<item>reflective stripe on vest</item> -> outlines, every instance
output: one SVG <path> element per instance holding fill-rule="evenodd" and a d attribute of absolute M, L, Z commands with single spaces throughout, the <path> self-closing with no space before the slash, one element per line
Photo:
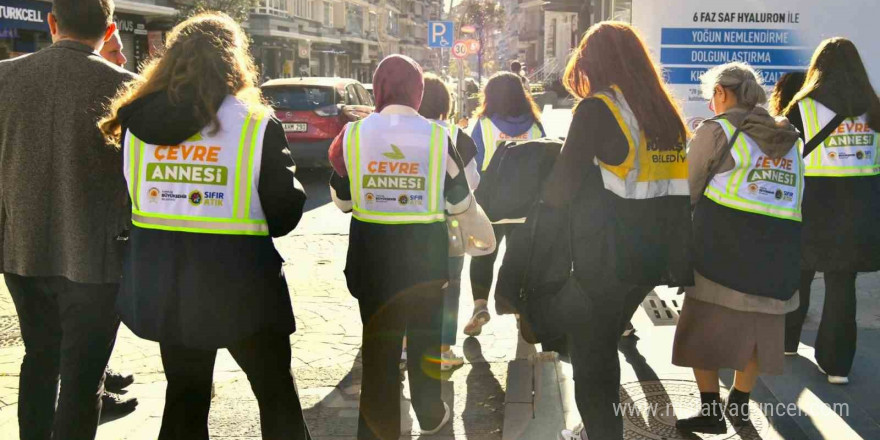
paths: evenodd
<path fill-rule="evenodd" d="M 504 142 L 513 141 L 526 141 L 542 138 L 541 130 L 538 124 L 534 123 L 528 131 L 517 136 L 511 136 L 504 133 L 492 122 L 490 118 L 481 118 L 479 122 L 481 126 L 481 131 L 485 152 L 482 167 L 483 172 L 487 169 L 494 154 L 498 146 Z"/>
<path fill-rule="evenodd" d="M 258 196 L 254 195 L 258 184 L 262 154 L 262 140 L 268 120 L 249 112 L 245 104 L 230 96 L 226 98 L 219 111 L 220 129 L 213 135 L 198 133 L 179 145 L 167 146 L 146 144 L 128 131 L 125 136 L 125 173 L 132 202 L 132 223 L 141 228 L 193 233 L 269 236 L 268 227 Z"/>
<path fill-rule="evenodd" d="M 634 114 L 617 86 L 612 86 L 612 93 L 600 93 L 593 96 L 605 103 L 614 116 L 627 141 L 629 151 L 626 158 L 622 164 L 614 166 L 606 164 L 596 159 L 595 163 L 600 167 L 603 183 L 606 189 L 623 198 L 630 199 L 646 199 L 672 195 L 689 196 L 687 161 L 684 147 L 667 151 L 649 150 L 645 137 Z"/>
<path fill-rule="evenodd" d="M 365 222 L 383 224 L 405 224 L 445 222 L 445 203 L 444 190 L 448 152 L 446 128 L 419 117 L 391 117 L 397 119 L 398 129 L 392 131 L 388 125 L 390 117 L 374 113 L 367 118 L 349 125 L 344 138 L 345 157 L 351 188 L 354 218 Z M 406 123 L 399 119 L 410 119 Z"/>
<path fill-rule="evenodd" d="M 876 132 L 869 127 L 867 117 L 864 115 L 845 119 L 840 125 L 823 143 L 818 146 L 805 158 L 807 176 L 845 177 L 880 175 L 880 161 L 878 145 L 880 138 Z M 808 142 L 834 118 L 835 114 L 831 109 L 811 98 L 803 98 L 798 104 L 804 127 L 804 135 Z"/>
<path fill-rule="evenodd" d="M 800 154 L 802 140 L 798 140 L 783 158 L 772 159 L 764 155 L 760 148 L 751 137 L 741 132 L 731 150 L 736 165 L 732 170 L 722 173 L 717 173 L 710 182 L 705 192 L 705 196 L 719 204 L 736 210 L 788 220 L 801 221 L 801 206 L 804 183 L 804 167 Z M 735 131 L 735 127 L 725 119 L 716 119 L 724 131 L 728 141 Z"/>

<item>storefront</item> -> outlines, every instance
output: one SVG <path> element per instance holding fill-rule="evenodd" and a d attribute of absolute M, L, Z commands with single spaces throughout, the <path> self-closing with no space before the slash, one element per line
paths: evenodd
<path fill-rule="evenodd" d="M 51 45 L 51 39 L 48 23 L 48 15 L 51 10 L 51 3 L 28 0 L 0 0 L 0 60 L 34 52 Z"/>
<path fill-rule="evenodd" d="M 123 46 L 123 53 L 127 59 L 125 68 L 130 71 L 138 71 L 141 64 L 147 60 L 150 54 L 149 48 L 148 37 L 147 22 L 144 16 L 125 14 L 116 14 L 113 18 L 118 28 Z"/>
<path fill-rule="evenodd" d="M 129 70 L 136 71 L 140 65 L 155 53 L 154 46 L 161 45 L 164 32 L 170 29 L 177 15 L 176 9 L 132 0 L 117 0 L 114 20 L 117 24 L 123 44 L 123 52 L 128 60 L 125 67 Z M 48 22 L 48 16 L 52 7 L 51 1 L 21 0 L 0 0 L 0 60 L 38 51 L 52 45 Z"/>

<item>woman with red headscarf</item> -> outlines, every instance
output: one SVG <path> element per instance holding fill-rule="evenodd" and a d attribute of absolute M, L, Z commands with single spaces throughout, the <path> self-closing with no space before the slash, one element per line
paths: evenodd
<path fill-rule="evenodd" d="M 350 123 L 331 145 L 329 153 L 334 172 L 330 182 L 333 199 L 340 209 L 353 215 L 345 274 L 350 292 L 358 299 L 363 326 L 362 360 L 363 370 L 358 439 L 398 439 L 400 435 L 400 409 L 396 403 L 399 393 L 399 362 L 404 332 L 408 341 L 407 367 L 411 389 L 412 405 L 424 434 L 438 433 L 451 418 L 450 408 L 441 400 L 440 353 L 444 286 L 448 283 L 448 237 L 445 215 L 463 213 L 472 201 L 462 161 L 443 127 L 418 115 L 425 85 L 421 67 L 408 57 L 393 54 L 382 61 L 375 72 L 373 81 L 376 98 L 376 112 L 362 120 Z"/>

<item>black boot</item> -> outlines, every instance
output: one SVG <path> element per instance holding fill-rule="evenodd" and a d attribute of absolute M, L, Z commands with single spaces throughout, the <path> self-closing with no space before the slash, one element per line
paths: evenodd
<path fill-rule="evenodd" d="M 727 415 L 733 426 L 738 427 L 745 426 L 750 423 L 749 414 L 749 407 L 750 393 L 740 391 L 734 387 L 729 394 L 727 401 L 726 410 Z"/>
<path fill-rule="evenodd" d="M 719 392 L 713 393 L 700 393 L 702 403 L 700 410 L 696 415 L 676 421 L 676 428 L 680 431 L 687 433 L 695 433 L 722 434 L 727 432 L 727 427 L 724 418 L 722 405 Z"/>

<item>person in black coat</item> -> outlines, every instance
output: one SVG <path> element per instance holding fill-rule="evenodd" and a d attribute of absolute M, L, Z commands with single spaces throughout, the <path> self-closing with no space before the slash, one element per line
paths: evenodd
<path fill-rule="evenodd" d="M 624 327 L 647 294 L 657 285 L 683 286 L 692 284 L 690 200 L 683 146 L 687 133 L 683 121 L 641 39 L 629 25 L 618 23 L 598 23 L 587 32 L 569 63 L 565 75 L 566 86 L 580 98 L 568 136 L 543 189 L 542 199 L 557 234 L 537 233 L 553 241 L 536 246 L 531 259 L 536 265 L 564 258 L 563 264 L 554 264 L 543 272 L 559 275 L 572 271 L 580 292 L 559 300 L 560 310 L 553 310 L 568 340 L 575 383 L 575 397 L 584 427 L 561 432 L 560 440 L 598 439 L 606 440 L 623 439 L 623 419 L 613 410 L 619 402 L 620 371 L 617 344 Z M 660 154 L 664 160 L 635 160 L 636 154 L 657 159 Z M 549 308 L 556 300 L 550 295 L 544 295 Z"/>
<path fill-rule="evenodd" d="M 123 322 L 138 336 L 159 342 L 168 385 L 160 439 L 207 440 L 214 360 L 218 349 L 226 347 L 247 375 L 258 402 L 263 439 L 309 439 L 290 368 L 291 354 L 289 335 L 296 330 L 282 259 L 271 241 L 292 231 L 301 218 L 306 195 L 295 180 L 283 128 L 262 100 L 244 32 L 230 17 L 220 14 L 201 14 L 179 24 L 170 32 L 164 56 L 146 67 L 143 79 L 114 101 L 109 114 L 100 125 L 110 140 L 123 143 L 132 203 L 132 227 L 124 261 L 122 284 L 117 307 Z M 169 171 L 175 167 L 182 173 L 169 178 Z"/>
<path fill-rule="evenodd" d="M 880 134 L 880 100 L 871 84 L 858 51 L 851 41 L 841 38 L 832 38 L 821 43 L 813 57 L 804 85 L 785 110 L 786 116 L 801 133 L 806 143 L 803 154 L 807 166 L 803 204 L 803 245 L 800 308 L 787 316 L 785 346 L 786 354 L 793 355 L 797 353 L 801 331 L 809 307 L 811 286 L 816 272 L 824 272 L 825 300 L 822 318 L 815 344 L 817 363 L 830 382 L 840 384 L 847 383 L 856 349 L 856 277 L 858 272 L 880 271 L 880 182 L 880 161 L 877 157 Z M 811 142 L 834 115 L 845 117 L 823 143 Z M 840 170 L 842 165 L 868 163 L 854 172 Z M 870 140 L 851 146 L 839 144 L 856 138 Z"/>

